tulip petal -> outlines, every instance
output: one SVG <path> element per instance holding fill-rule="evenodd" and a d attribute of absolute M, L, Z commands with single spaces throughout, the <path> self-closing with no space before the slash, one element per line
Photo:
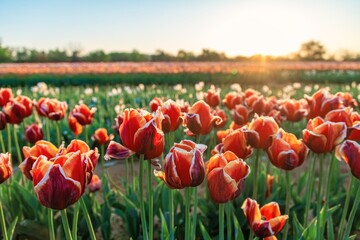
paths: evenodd
<path fill-rule="evenodd" d="M 131 150 L 118 143 L 114 141 L 111 141 L 106 151 L 106 153 L 104 157 L 105 160 L 114 159 L 120 160 L 125 159 L 129 157 L 135 153 L 131 151 Z"/>

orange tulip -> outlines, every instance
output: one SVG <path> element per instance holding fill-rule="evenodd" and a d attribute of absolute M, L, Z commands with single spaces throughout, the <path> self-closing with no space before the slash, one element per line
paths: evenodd
<path fill-rule="evenodd" d="M 269 198 L 272 192 L 274 177 L 273 175 L 267 174 L 266 185 L 266 189 L 265 198 Z"/>
<path fill-rule="evenodd" d="M 234 109 L 236 105 L 244 103 L 243 102 L 243 96 L 240 94 L 236 92 L 228 92 L 225 97 L 222 102 L 223 102 L 224 105 L 230 110 Z"/>
<path fill-rule="evenodd" d="M 345 93 L 343 92 L 339 92 L 334 95 L 340 97 L 340 98 L 342 102 L 345 107 L 354 107 L 352 108 L 358 107 L 358 103 L 353 97 L 350 93 L 346 92 Z"/>
<path fill-rule="evenodd" d="M 6 105 L 10 100 L 11 99 L 13 98 L 12 90 L 9 88 L 1 88 L 0 91 L 0 107 L 2 107 Z"/>
<path fill-rule="evenodd" d="M 6 129 L 5 128 L 7 124 L 6 115 L 5 116 L 4 112 L 0 111 L 0 130 Z"/>
<path fill-rule="evenodd" d="M 144 154 L 144 159 L 152 159 L 160 156 L 164 149 L 164 134 L 161 128 L 161 121 L 163 120 L 163 116 L 159 108 L 152 117 L 148 112 L 134 109 L 126 109 L 124 112 L 124 119 L 119 129 L 119 134 L 123 145 L 122 145 L 111 140 L 106 152 L 105 159 L 113 158 L 116 159 L 123 159 L 129 157 L 134 152 L 138 154 Z"/>
<path fill-rule="evenodd" d="M 303 119 L 307 112 L 305 108 L 304 103 L 300 100 L 290 99 L 292 100 L 286 100 L 281 103 L 280 104 L 280 109 L 281 115 L 285 116 L 286 120 L 290 122 L 296 122 L 301 120 L 302 119 Z"/>
<path fill-rule="evenodd" d="M 108 135 L 107 130 L 104 128 L 100 128 L 95 131 L 95 132 L 92 136 L 92 140 L 97 142 L 101 145 L 103 145 L 110 141 L 114 138 L 114 135 L 112 134 Z"/>
<path fill-rule="evenodd" d="M 325 120 L 333 122 L 341 122 L 345 123 L 347 127 L 351 127 L 352 125 L 352 117 L 351 117 L 353 109 L 349 107 L 346 108 L 336 109 L 331 111 L 326 114 L 325 119 Z"/>
<path fill-rule="evenodd" d="M 203 160 L 203 153 L 207 147 L 201 144 L 196 144 L 189 140 L 183 140 L 179 143 L 175 143 L 167 155 L 164 162 L 164 171 L 155 171 L 155 175 L 165 182 L 169 188 L 176 189 L 181 189 L 187 187 L 194 187 L 199 185 L 202 183 L 205 176 L 205 168 Z"/>
<path fill-rule="evenodd" d="M 204 93 L 204 99 L 206 103 L 210 106 L 214 108 L 215 107 L 219 105 L 221 100 L 219 91 L 216 91 L 212 89 L 209 89 L 207 93 Z"/>
<path fill-rule="evenodd" d="M 10 158 L 10 154 L 8 153 L 1 153 L 0 156 L 0 184 L 6 181 L 12 174 L 12 168 Z"/>
<path fill-rule="evenodd" d="M 102 182 L 100 178 L 99 179 L 98 175 L 94 174 L 92 178 L 91 179 L 90 183 L 88 185 L 89 192 L 95 192 L 100 190 L 102 186 Z"/>
<path fill-rule="evenodd" d="M 270 160 L 273 165 L 279 168 L 286 170 L 291 170 L 301 165 L 304 161 L 308 153 L 308 149 L 302 140 L 298 140 L 295 135 L 286 132 L 282 129 L 280 129 L 273 139 L 271 146 L 267 149 L 267 153 Z"/>
<path fill-rule="evenodd" d="M 84 126 L 85 125 L 90 125 L 92 122 L 94 117 L 95 111 L 96 113 L 96 108 L 92 108 L 90 109 L 87 105 L 83 104 L 79 104 L 81 105 L 76 105 L 72 111 L 71 114 L 77 121 L 80 124 Z"/>
<path fill-rule="evenodd" d="M 307 99 L 309 110 L 308 108 L 308 112 L 307 119 L 311 119 L 317 117 L 317 116 L 324 117 L 329 111 L 343 107 L 340 97 L 331 95 L 331 94 L 323 89 L 321 89 L 315 93 L 310 97 L 309 96 L 305 96 L 306 101 Z"/>
<path fill-rule="evenodd" d="M 153 112 L 157 111 L 158 107 L 161 107 L 163 105 L 163 101 L 160 98 L 156 97 L 154 98 L 150 101 L 149 105 L 151 112 Z"/>
<path fill-rule="evenodd" d="M 271 202 L 267 204 L 260 208 L 256 201 L 249 198 L 247 198 L 244 202 L 242 206 L 243 211 L 248 223 L 250 227 L 257 237 L 262 238 L 267 238 L 273 236 L 277 234 L 282 230 L 285 225 L 289 215 L 281 215 L 279 205 L 275 202 Z"/>
<path fill-rule="evenodd" d="M 37 111 L 39 115 L 46 117 L 50 118 L 49 119 L 57 121 L 63 119 L 66 113 L 68 107 L 66 102 L 61 102 L 56 99 L 44 98 L 40 98 L 35 105 Z"/>
<path fill-rule="evenodd" d="M 35 123 L 28 126 L 26 126 L 25 129 L 25 138 L 29 143 L 33 144 L 40 140 L 42 140 L 44 137 L 43 131 L 41 125 Z"/>
<path fill-rule="evenodd" d="M 254 119 L 251 122 L 245 132 L 246 132 L 247 140 L 250 145 L 255 148 L 261 149 L 265 149 L 269 147 L 271 143 L 273 137 L 277 132 L 279 128 L 278 124 L 275 121 L 272 117 L 264 116 L 258 117 L 260 116 L 255 115 Z"/>
<path fill-rule="evenodd" d="M 189 110 L 187 114 L 186 113 L 185 123 L 188 128 L 186 131 L 186 134 L 191 136 L 194 135 L 205 135 L 209 133 L 213 128 L 215 124 L 215 126 L 221 124 L 222 120 L 219 116 L 215 116 L 211 114 L 210 107 L 209 105 L 204 102 L 205 101 L 199 100 L 201 101 L 196 102 Z"/>
<path fill-rule="evenodd" d="M 12 99 L 4 106 L 3 110 L 7 118 L 8 123 L 14 124 L 18 124 L 22 122 L 24 118 L 29 117 L 32 113 L 32 106 L 33 106 L 32 102 L 28 97 L 24 96 L 19 96 L 13 99 Z"/>
<path fill-rule="evenodd" d="M 71 115 L 68 118 L 68 123 L 71 130 L 75 135 L 77 135 L 81 134 L 83 130 L 83 126 L 78 122 L 76 118 Z"/>
<path fill-rule="evenodd" d="M 221 124 L 217 125 L 214 126 L 217 128 L 223 128 L 227 123 L 228 122 L 228 118 L 224 110 L 217 108 L 213 111 L 213 115 L 216 116 L 220 117 L 222 120 Z"/>
<path fill-rule="evenodd" d="M 303 131 L 303 138 L 306 145 L 315 153 L 323 153 L 330 152 L 334 149 L 336 145 L 340 144 L 346 137 L 346 127 L 345 123 L 335 123 L 327 121 L 320 117 L 315 118 L 310 120 L 309 121 L 306 127 Z"/>
<path fill-rule="evenodd" d="M 241 126 L 247 123 L 248 123 L 250 115 L 253 112 L 246 107 L 246 106 L 239 104 L 240 105 L 236 105 L 234 110 L 233 111 L 233 119 L 236 124 Z"/>
<path fill-rule="evenodd" d="M 120 115 L 119 113 L 115 119 L 115 122 L 113 126 L 114 132 L 115 130 L 115 133 L 119 134 L 119 130 L 121 123 L 122 125 L 123 119 L 123 115 L 121 112 Z"/>
<path fill-rule="evenodd" d="M 251 147 L 247 145 L 246 136 L 244 130 L 244 129 L 239 128 L 241 129 L 232 130 L 222 139 L 222 143 L 221 143 L 217 145 L 212 153 L 214 154 L 229 151 L 233 152 L 236 156 L 242 159 L 246 159 L 252 155 L 253 151 Z"/>
<path fill-rule="evenodd" d="M 360 179 L 360 146 L 357 142 L 350 140 L 346 140 L 340 145 L 336 147 L 336 152 L 335 154 L 338 159 L 346 162 L 350 168 L 352 175 L 359 179 Z"/>
<path fill-rule="evenodd" d="M 178 128 L 181 124 L 183 120 L 181 111 L 180 107 L 177 103 L 170 99 L 168 100 L 162 104 L 161 108 L 164 118 L 162 121 L 162 130 L 166 133 L 172 132 L 178 129 Z"/>
<path fill-rule="evenodd" d="M 219 203 L 225 203 L 236 198 L 242 192 L 245 179 L 250 173 L 250 168 L 242 159 L 238 158 L 235 154 L 230 151 L 228 151 L 223 154 L 217 154 L 211 157 L 206 165 L 208 187 L 210 196 L 214 202 Z"/>
<path fill-rule="evenodd" d="M 247 106 L 253 110 L 251 111 L 257 114 L 260 115 L 266 114 L 269 110 L 269 106 L 266 105 L 268 104 L 267 102 L 262 95 L 256 95 L 254 94 L 247 98 L 246 97 L 246 102 Z"/>

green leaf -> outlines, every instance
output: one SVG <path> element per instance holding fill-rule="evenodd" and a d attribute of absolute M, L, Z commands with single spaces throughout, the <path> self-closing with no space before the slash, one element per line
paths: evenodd
<path fill-rule="evenodd" d="M 327 239 L 330 240 L 335 240 L 334 231 L 333 221 L 332 218 L 329 218 L 327 228 Z"/>
<path fill-rule="evenodd" d="M 235 214 L 233 214 L 233 218 L 235 231 L 235 239 L 238 240 L 243 240 L 245 239 L 243 235 L 242 230 L 237 219 Z"/>
<path fill-rule="evenodd" d="M 13 239 L 14 232 L 18 219 L 18 217 L 16 217 L 13 221 L 8 227 L 7 231 L 7 235 L 9 239 Z"/>
<path fill-rule="evenodd" d="M 296 214 L 293 214 L 292 218 L 293 220 L 293 226 L 294 236 L 295 238 L 299 238 L 304 231 L 304 228 L 299 221 Z"/>
<path fill-rule="evenodd" d="M 309 226 L 306 228 L 299 239 L 302 240 L 312 239 L 316 239 L 317 231 L 317 224 L 316 226 L 317 222 L 316 219 L 313 219 Z"/>
<path fill-rule="evenodd" d="M 166 220 L 163 213 L 161 209 L 159 209 L 160 213 L 161 221 L 161 239 L 163 240 L 167 240 L 171 237 L 170 236 Z"/>
<path fill-rule="evenodd" d="M 202 235 L 203 238 L 202 239 L 206 240 L 210 240 L 212 239 L 204 226 L 200 220 L 199 222 L 200 228 Z"/>

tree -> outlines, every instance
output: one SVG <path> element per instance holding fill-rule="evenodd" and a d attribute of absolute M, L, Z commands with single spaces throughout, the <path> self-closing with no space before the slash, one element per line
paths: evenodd
<path fill-rule="evenodd" d="M 12 59 L 12 52 L 9 48 L 5 47 L 2 46 L 2 43 L 0 38 L 0 63 L 5 62 L 10 62 Z"/>
<path fill-rule="evenodd" d="M 311 40 L 302 44 L 298 53 L 298 58 L 302 60 L 311 60 L 313 61 L 324 60 L 324 56 L 326 53 L 325 47 L 318 41 Z"/>
<path fill-rule="evenodd" d="M 68 56 L 66 51 L 64 50 L 54 49 L 56 50 L 49 50 L 48 54 L 48 61 L 51 62 L 68 62 L 69 60 L 69 56 Z"/>
<path fill-rule="evenodd" d="M 104 51 L 100 50 L 95 51 L 91 52 L 83 58 L 85 60 L 83 61 L 92 62 L 108 62 L 110 59 L 109 55 L 107 55 Z"/>

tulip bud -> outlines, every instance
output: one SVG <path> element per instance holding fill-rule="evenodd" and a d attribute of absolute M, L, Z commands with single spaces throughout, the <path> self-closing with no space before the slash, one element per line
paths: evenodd
<path fill-rule="evenodd" d="M 40 140 L 42 140 L 44 137 L 43 131 L 41 126 L 35 123 L 28 126 L 26 126 L 25 129 L 25 138 L 29 143 L 33 144 Z"/>
<path fill-rule="evenodd" d="M 12 168 L 10 158 L 10 154 L 8 153 L 2 154 L 4 153 L 0 153 L 0 184 L 6 181 L 12 174 Z"/>

